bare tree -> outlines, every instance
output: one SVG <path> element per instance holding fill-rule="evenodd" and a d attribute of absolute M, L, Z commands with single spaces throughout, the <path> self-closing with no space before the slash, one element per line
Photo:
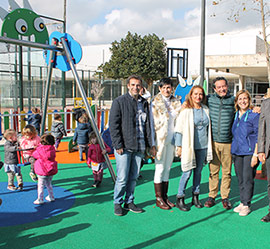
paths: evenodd
<path fill-rule="evenodd" d="M 94 100 L 97 105 L 100 98 L 104 93 L 105 87 L 102 87 L 102 86 L 101 82 L 95 81 L 96 82 L 92 83 L 91 90 L 91 92 L 94 96 Z"/>
<path fill-rule="evenodd" d="M 265 46 L 265 51 L 267 66 L 268 78 L 269 86 L 270 88 L 270 62 L 269 45 L 268 41 L 269 33 L 267 36 L 266 32 L 266 28 L 269 27 L 269 23 L 267 26 L 266 21 L 266 17 L 269 17 L 269 10 L 265 11 L 266 5 L 264 4 L 264 0 L 260 0 L 260 11 L 261 15 L 262 33 Z"/>
<path fill-rule="evenodd" d="M 270 88 L 270 59 L 269 40 L 269 36 L 270 34 L 268 30 L 270 26 L 270 6 L 269 2 L 268 2 L 264 0 L 251 0 L 253 1 L 240 0 L 236 1 L 234 0 L 232 5 L 233 7 L 227 19 L 237 22 L 239 22 L 240 16 L 241 14 L 250 10 L 258 11 L 259 12 L 261 17 L 261 21 L 262 35 L 265 47 L 265 54 L 267 66 L 268 78 L 269 86 Z M 214 5 L 218 5 L 222 2 L 225 2 L 225 0 L 219 0 L 217 1 L 213 1 L 212 4 Z M 215 13 L 210 16 L 215 17 Z M 228 0 L 226 1 L 228 4 Z"/>

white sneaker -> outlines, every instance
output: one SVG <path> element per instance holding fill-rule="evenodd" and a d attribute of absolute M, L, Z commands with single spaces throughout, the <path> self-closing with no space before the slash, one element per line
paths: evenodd
<path fill-rule="evenodd" d="M 45 198 L 48 202 L 52 202 L 55 201 L 55 198 L 52 197 L 52 199 L 50 196 L 46 196 Z"/>
<path fill-rule="evenodd" d="M 44 204 L 44 201 L 39 199 L 38 199 L 33 202 L 35 205 L 39 205 Z"/>
<path fill-rule="evenodd" d="M 235 211 L 233 212 L 240 213 L 243 207 L 244 207 L 243 203 L 240 203 L 240 204 L 232 210 Z"/>
<path fill-rule="evenodd" d="M 240 216 L 246 216 L 251 212 L 250 207 L 246 206 L 243 206 L 240 212 L 239 213 Z"/>

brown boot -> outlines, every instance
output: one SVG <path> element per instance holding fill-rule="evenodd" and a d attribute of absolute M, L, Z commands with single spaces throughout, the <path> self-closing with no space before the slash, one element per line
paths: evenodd
<path fill-rule="evenodd" d="M 165 210 L 169 210 L 170 208 L 163 199 L 162 183 L 154 183 L 156 198 L 156 206 L 160 208 Z"/>
<path fill-rule="evenodd" d="M 169 201 L 167 194 L 168 190 L 168 182 L 162 182 L 163 186 L 163 198 L 169 207 L 175 207 L 175 204 Z"/>

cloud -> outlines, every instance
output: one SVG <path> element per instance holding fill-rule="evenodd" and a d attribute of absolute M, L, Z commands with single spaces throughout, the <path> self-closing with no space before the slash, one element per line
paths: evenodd
<path fill-rule="evenodd" d="M 129 31 L 143 35 L 154 33 L 161 37 L 168 39 L 200 35 L 201 21 L 201 9 L 200 2 L 196 1 L 163 1 L 159 0 L 155 1 L 150 0 L 145 2 L 143 0 L 131 1 L 125 1 L 113 1 L 109 3 L 105 1 L 102 3 L 107 3 L 109 11 L 104 15 L 103 22 L 91 25 L 87 25 L 80 23 L 71 24 L 69 31 L 75 34 L 80 40 L 82 44 L 91 44 L 110 43 L 115 40 L 119 40 L 124 37 Z M 225 1 L 217 7 L 213 6 L 209 0 L 206 9 L 206 30 L 207 34 L 218 33 L 242 29 L 246 27 L 258 27 L 261 21 L 251 9 L 249 13 L 241 13 L 241 20 L 237 23 L 227 19 L 234 9 L 231 1 Z M 78 30 L 82 30 L 82 27 L 85 27 L 84 36 L 79 35 Z M 118 6 L 117 9 L 112 7 Z"/>
<path fill-rule="evenodd" d="M 161 37 L 168 39 L 200 35 L 201 10 L 201 1 L 195 0 L 172 0 L 168 1 L 160 0 L 94 0 L 81 0 L 71 1 L 67 0 L 67 32 L 83 45 L 96 44 L 107 44 L 125 37 L 128 31 L 142 35 L 154 33 Z M 238 22 L 234 22 L 227 19 L 231 14 L 240 4 L 241 0 L 224 0 L 217 6 L 213 6 L 211 1 L 207 1 L 206 22 L 206 34 L 226 32 L 253 26 L 260 26 L 260 21 L 259 14 L 250 8 L 249 11 L 242 12 Z M 51 0 L 28 0 L 36 13 L 53 17 L 63 19 L 64 7 L 64 0 L 59 1 Z M 15 0 L 18 4 L 22 5 L 22 0 Z M 8 5 L 8 0 L 1 0 L 5 2 L 3 5 Z"/>
<path fill-rule="evenodd" d="M 76 34 L 77 39 L 81 39 L 80 40 L 82 44 L 89 44 L 110 43 L 115 40 L 118 40 L 126 35 L 128 31 L 135 32 L 142 35 L 145 35 L 149 33 L 155 33 L 161 37 L 171 37 L 176 34 L 180 34 L 183 30 L 183 26 L 184 20 L 175 20 L 173 17 L 173 11 L 169 9 L 157 9 L 147 13 L 143 12 L 135 12 L 134 10 L 126 9 L 115 9 L 108 13 L 105 17 L 105 24 L 97 24 L 92 26 L 88 26 L 84 24 L 78 23 L 73 24 L 70 28 L 70 32 Z M 198 24 L 196 27 L 196 21 L 193 21 L 193 28 L 198 29 Z M 191 21 L 192 17 L 188 16 L 186 22 L 192 23 Z M 190 32 L 191 34 L 195 32 Z"/>
<path fill-rule="evenodd" d="M 161 13 L 161 17 L 164 19 L 172 20 L 173 18 L 173 11 L 169 9 L 164 9 L 166 10 L 162 10 Z"/>
<path fill-rule="evenodd" d="M 187 12 L 186 13 L 184 17 L 184 27 L 185 33 L 189 35 L 190 36 L 198 35 L 200 33 L 198 33 L 200 29 L 201 23 L 201 13 L 200 9 L 196 8 L 192 10 Z"/>

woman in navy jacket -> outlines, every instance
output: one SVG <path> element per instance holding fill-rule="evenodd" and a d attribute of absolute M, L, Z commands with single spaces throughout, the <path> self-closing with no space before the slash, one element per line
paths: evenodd
<path fill-rule="evenodd" d="M 238 179 L 239 188 L 240 194 L 240 204 L 233 210 L 241 216 L 246 216 L 251 212 L 250 207 L 253 194 L 254 186 L 254 178 L 256 174 L 256 169 L 259 163 L 258 159 L 257 150 L 257 142 L 258 130 L 259 114 L 252 112 L 251 107 L 251 98 L 250 93 L 246 90 L 241 90 L 237 92 L 235 100 L 235 106 L 236 112 L 234 122 L 232 128 L 233 139 L 231 147 L 231 152 L 233 156 L 236 175 Z"/>

